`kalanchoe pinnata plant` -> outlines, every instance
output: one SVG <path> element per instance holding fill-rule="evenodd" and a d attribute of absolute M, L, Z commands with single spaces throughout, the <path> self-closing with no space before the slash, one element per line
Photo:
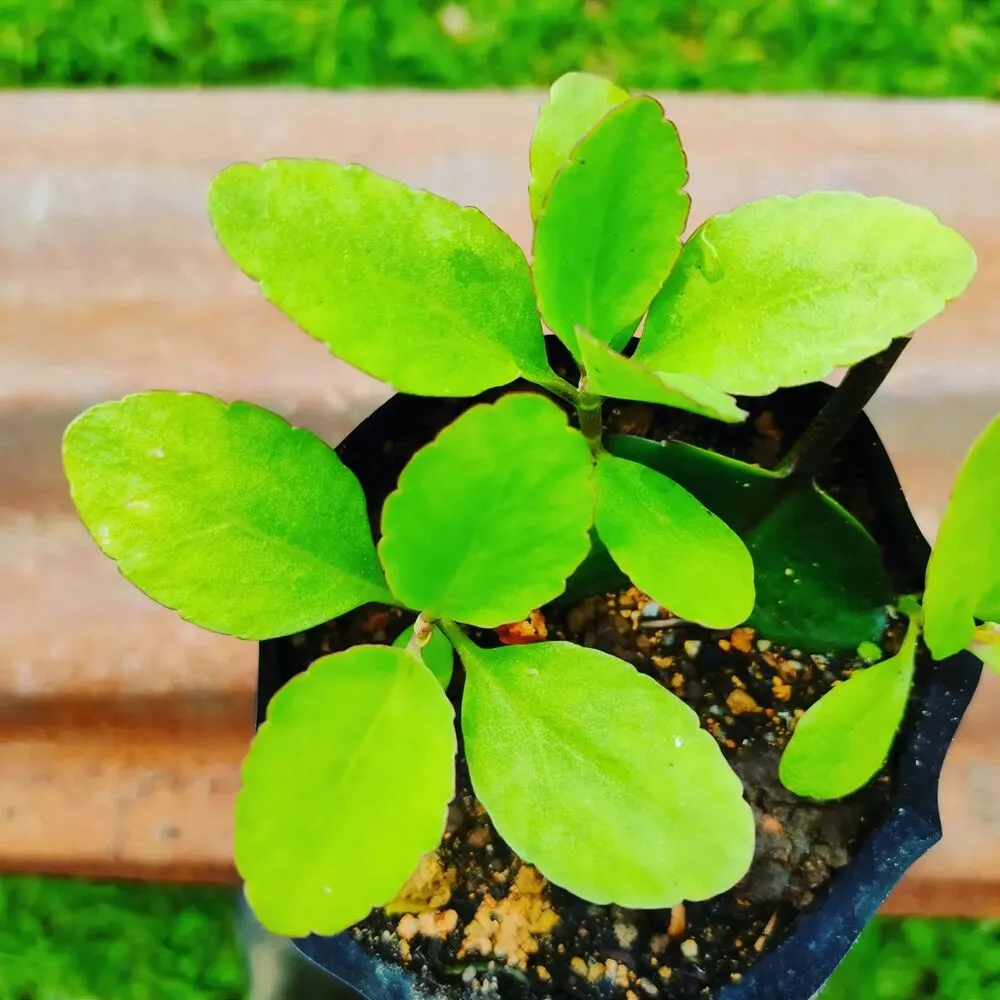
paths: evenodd
<path fill-rule="evenodd" d="M 269 928 L 289 935 L 338 932 L 390 900 L 441 837 L 455 786 L 456 714 L 446 693 L 456 649 L 465 674 L 460 723 L 473 787 L 506 842 L 554 882 L 593 902 L 658 908 L 718 895 L 745 875 L 754 852 L 754 823 L 739 780 L 690 707 L 621 659 L 564 642 L 482 649 L 464 626 L 488 628 L 519 620 L 562 594 L 580 565 L 622 573 L 673 614 L 713 629 L 750 622 L 773 639 L 827 652 L 880 638 L 894 597 L 878 547 L 859 522 L 811 481 L 845 417 L 834 409 L 777 470 L 766 470 L 687 445 L 605 435 L 602 406 L 606 397 L 660 404 L 731 423 L 746 417 L 735 398 L 802 384 L 891 348 L 963 291 L 976 267 L 970 247 L 928 211 L 890 199 L 835 192 L 765 199 L 708 220 L 684 240 L 689 211 L 686 160 L 675 128 L 657 102 L 583 73 L 556 82 L 531 140 L 529 204 L 535 227 L 532 261 L 485 215 L 355 166 L 300 159 L 230 166 L 211 185 L 210 216 L 224 248 L 276 306 L 338 356 L 405 393 L 471 397 L 521 378 L 535 385 L 470 408 L 410 460 L 383 509 L 376 547 L 360 483 L 324 441 L 255 406 L 186 393 L 149 392 L 93 407 L 65 434 L 65 465 L 78 511 L 97 542 L 134 584 L 193 623 L 251 640 L 293 634 L 374 601 L 406 608 L 417 620 L 394 646 L 361 646 L 321 658 L 275 696 L 246 761 L 236 817 L 236 859 L 254 909 Z M 973 495 L 990 476 L 973 470 L 961 482 L 930 572 L 924 615 L 927 640 L 938 657 L 993 635 L 975 629 L 974 616 L 1000 618 L 995 554 L 967 543 L 983 514 Z M 809 731 L 854 734 L 860 721 L 835 700 L 866 684 L 886 727 L 897 725 L 917 639 L 914 624 L 899 655 L 831 692 L 789 747 L 785 770 L 789 783 L 815 795 L 827 744 L 808 749 Z M 548 363 L 543 321 L 579 362 L 579 384 L 567 383 Z M 856 756 L 868 776 L 884 758 L 883 750 Z M 955 599 L 952 581 L 980 589 Z M 623 352 L 642 323 L 643 335 L 632 355 Z"/>

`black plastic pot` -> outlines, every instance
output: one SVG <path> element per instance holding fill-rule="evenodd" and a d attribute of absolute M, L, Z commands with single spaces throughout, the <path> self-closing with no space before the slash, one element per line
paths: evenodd
<path fill-rule="evenodd" d="M 903 874 L 942 836 L 937 799 L 940 771 L 948 748 L 979 680 L 981 665 L 971 654 L 963 653 L 938 664 L 924 658 L 917 670 L 914 691 L 895 754 L 898 762 L 896 789 L 887 818 L 870 833 L 847 867 L 838 872 L 781 943 L 750 968 L 738 983 L 724 986 L 715 994 L 716 1000 L 809 1000 L 818 992 Z M 363 482 L 375 525 L 381 505 L 413 449 L 413 440 L 426 444 L 447 423 L 478 400 L 431 400 L 397 394 L 354 430 L 336 450 Z M 832 459 L 866 484 L 869 494 L 879 500 L 871 529 L 894 563 L 897 586 L 903 591 L 920 591 L 930 550 L 912 516 L 891 463 L 870 421 L 863 415 L 842 441 Z M 348 935 L 327 938 L 312 936 L 295 942 L 301 953 L 370 1000 L 427 1000 L 428 993 L 410 972 L 367 955 Z M 258 725 L 262 721 L 268 701 L 281 686 L 307 665 L 287 639 L 261 643 L 259 664 Z M 832 391 L 826 385 L 816 384 L 777 392 L 767 405 L 794 416 L 792 422 L 804 427 Z M 406 449 L 394 446 L 401 428 L 405 428 Z M 492 399 L 509 389 L 491 391 L 479 399 Z"/>

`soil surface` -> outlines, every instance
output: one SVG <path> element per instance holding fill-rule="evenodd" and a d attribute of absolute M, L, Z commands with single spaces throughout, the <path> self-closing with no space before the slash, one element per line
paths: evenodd
<path fill-rule="evenodd" d="M 849 859 L 866 832 L 885 818 L 892 789 L 892 763 L 870 784 L 850 798 L 824 805 L 795 797 L 781 786 L 776 775 L 780 753 L 804 709 L 861 663 L 779 647 L 747 628 L 714 632 L 677 619 L 634 588 L 626 587 L 568 603 L 554 602 L 524 622 L 472 635 L 482 645 L 564 639 L 611 653 L 630 662 L 691 705 L 741 777 L 756 817 L 757 845 L 754 864 L 742 883 L 713 900 L 649 912 L 589 904 L 549 883 L 502 841 L 473 795 L 460 745 L 456 796 L 441 849 L 428 856 L 393 905 L 372 915 L 349 932 L 367 951 L 412 970 L 428 990 L 457 998 L 484 995 L 513 998 L 582 997 L 663 998 L 667 1000 L 711 996 L 717 988 L 738 980 L 759 957 L 782 940 L 800 912 Z M 806 423 L 806 416 L 776 412 L 764 401 L 747 401 L 752 418 L 743 425 L 721 425 L 642 404 L 624 404 L 605 414 L 611 431 L 685 440 L 770 468 Z M 391 642 L 413 619 L 412 613 L 372 605 L 292 639 L 286 660 L 289 677 L 319 656 L 365 642 Z M 414 444 L 393 439 L 380 457 L 377 484 L 363 474 L 375 525 L 380 506 Z M 873 507 L 849 463 L 835 462 L 827 487 L 863 522 L 871 522 Z M 894 653 L 903 630 L 892 622 L 883 639 L 884 654 Z M 458 666 L 448 692 L 458 707 L 464 678 Z M 451 420 L 461 404 L 443 402 L 438 425 Z M 428 440 L 427 428 L 413 428 L 410 433 Z"/>

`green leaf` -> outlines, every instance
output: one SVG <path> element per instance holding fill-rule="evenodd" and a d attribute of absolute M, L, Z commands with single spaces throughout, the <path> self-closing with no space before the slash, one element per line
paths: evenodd
<path fill-rule="evenodd" d="M 876 774 L 886 761 L 906 709 L 914 671 L 918 626 L 912 619 L 899 653 L 875 665 L 856 671 L 844 682 L 833 687 L 806 711 L 797 723 L 792 737 L 781 758 L 779 776 L 782 783 L 795 794 L 820 800 L 839 799 L 861 788 Z"/>
<path fill-rule="evenodd" d="M 928 565 L 923 603 L 925 640 L 935 659 L 944 659 L 969 645 L 976 627 L 975 619 L 1000 620 L 1000 524 L 997 517 L 997 498 L 1000 494 L 1000 419 L 998 415 L 984 430 L 973 445 L 956 478 Z"/>
<path fill-rule="evenodd" d="M 967 648 L 996 673 L 1000 673 L 1000 625 L 993 622 L 987 622 L 976 628 L 973 639 Z"/>
<path fill-rule="evenodd" d="M 641 908 L 656 908 L 713 897 L 734 885 L 747 871 L 754 853 L 754 822 L 740 784 L 713 738 L 699 727 L 698 716 L 678 698 L 616 657 L 561 641 L 477 651 L 467 640 L 459 648 L 467 673 L 462 709 L 462 729 L 473 788 L 502 836 L 520 856 L 537 865 L 548 879 L 589 901 Z"/>
<path fill-rule="evenodd" d="M 592 463 L 588 446 L 580 433 L 569 427 L 565 413 L 545 396 L 516 392 L 491 405 L 480 404 L 467 411 L 410 460 L 384 507 L 379 551 L 393 592 L 410 607 L 422 609 L 428 618 L 448 618 L 489 628 L 518 620 L 561 593 L 568 577 L 586 556 L 593 510 Z"/>
<path fill-rule="evenodd" d="M 430 640 L 419 650 L 419 657 L 435 677 L 443 689 L 447 689 L 453 673 L 454 650 L 449 642 L 437 626 L 433 626 Z M 414 626 L 410 625 L 397 638 L 393 644 L 397 648 L 407 649 L 414 633 Z"/>
<path fill-rule="evenodd" d="M 766 470 L 682 443 L 657 444 L 641 438 L 618 436 L 608 438 L 607 447 L 614 454 L 654 468 L 683 486 L 735 530 L 742 533 L 755 567 L 756 604 L 748 622 L 770 640 L 818 652 L 856 649 L 860 643 L 879 639 L 885 627 L 886 609 L 893 595 L 878 545 L 859 522 L 824 492 L 809 484 L 789 496 L 750 531 L 744 531 L 750 512 L 771 508 L 781 486 L 781 478 Z"/>
<path fill-rule="evenodd" d="M 577 334 L 582 366 L 585 373 L 585 390 L 592 394 L 620 399 L 635 400 L 673 407 L 727 422 L 741 422 L 746 416 L 746 412 L 739 408 L 734 399 L 689 375 L 654 372 L 635 361 L 623 356 L 581 330 Z"/>
<path fill-rule="evenodd" d="M 749 623 L 772 640 L 825 653 L 854 648 L 863 640 L 877 641 L 885 628 L 887 606 L 892 602 L 893 590 L 885 570 L 880 548 L 862 525 L 830 496 L 810 484 L 786 497 L 772 515 L 748 533 L 745 539 L 757 568 L 758 601 Z"/>
<path fill-rule="evenodd" d="M 672 441 L 664 443 L 629 435 L 610 435 L 605 439 L 608 450 L 618 457 L 642 464 L 680 483 L 716 514 L 731 525 L 739 522 L 748 509 L 776 492 L 781 480 L 775 473 L 690 444 Z"/>
<path fill-rule="evenodd" d="M 868 663 L 874 663 L 883 659 L 883 651 L 879 645 L 870 641 L 866 641 L 859 644 L 857 651 L 858 657 Z"/>
<path fill-rule="evenodd" d="M 204 628 L 253 640 L 288 635 L 328 620 L 370 601 L 391 602 L 375 552 L 362 489 L 353 474 L 321 439 L 268 411 L 241 401 L 229 404 L 202 394 L 154 391 L 95 406 L 76 419 L 64 434 L 63 461 L 78 513 L 102 551 L 116 561 L 123 576 L 155 600 Z"/>
<path fill-rule="evenodd" d="M 388 646 L 360 646 L 319 659 L 278 692 L 242 766 L 242 788 L 236 804 L 235 859 L 253 910 L 266 928 L 280 935 L 335 934 L 365 917 L 371 908 L 391 901 L 425 854 L 437 847 L 445 829 L 448 804 L 454 796 L 456 739 L 453 710 L 436 679 L 410 654 Z"/>
<path fill-rule="evenodd" d="M 556 173 L 564 164 L 579 141 L 612 109 L 628 99 L 628 93 L 606 79 L 589 73 L 571 72 L 560 77 L 552 86 L 549 99 L 542 108 L 532 137 L 529 154 L 531 177 L 529 188 L 529 201 L 532 219 L 537 220 Z"/>
<path fill-rule="evenodd" d="M 628 324 L 620 331 L 611 338 L 607 346 L 616 353 L 619 353 L 627 347 L 636 333 L 642 320 L 642 316 L 640 318 Z M 579 330 L 576 335 L 579 337 Z"/>
<path fill-rule="evenodd" d="M 726 392 L 762 396 L 779 387 L 810 382 L 824 377 L 836 366 L 853 364 L 885 348 L 895 338 L 907 336 L 963 291 L 977 267 L 974 252 L 958 233 L 942 225 L 930 211 L 884 197 L 871 198 L 849 192 L 815 193 L 793 198 L 781 196 L 755 202 L 709 220 L 693 234 L 648 315 L 636 357 L 648 367 L 692 374 Z"/>
<path fill-rule="evenodd" d="M 747 547 L 731 529 L 675 481 L 643 465 L 602 453 L 598 458 L 595 482 L 597 493 L 596 526 L 599 537 L 634 584 L 677 615 L 713 628 L 727 628 L 745 620 L 754 606 L 754 569 Z"/>
<path fill-rule="evenodd" d="M 663 109 L 653 98 L 634 98 L 611 111 L 574 149 L 568 162 L 556 175 L 535 228 L 533 273 L 540 310 L 547 325 L 575 352 L 578 326 L 605 343 L 645 313 L 678 256 L 691 200 L 682 190 L 687 181 L 686 162 L 675 127 L 663 118 Z"/>
<path fill-rule="evenodd" d="M 590 532 L 590 548 L 586 557 L 567 580 L 565 589 L 558 599 L 560 603 L 573 602 L 582 598 L 609 592 L 629 585 L 629 579 L 619 568 L 603 543 L 592 528 Z"/>
<path fill-rule="evenodd" d="M 349 363 L 405 392 L 438 396 L 471 396 L 525 374 L 551 380 L 527 262 L 515 242 L 478 211 L 411 188 L 360 167 L 315 160 L 272 160 L 261 166 L 237 163 L 219 174 L 210 188 L 209 211 L 222 245 L 240 268 L 260 283 L 263 294 L 304 329 Z"/>

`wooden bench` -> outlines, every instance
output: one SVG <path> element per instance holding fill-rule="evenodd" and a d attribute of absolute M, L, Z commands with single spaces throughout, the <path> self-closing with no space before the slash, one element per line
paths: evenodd
<path fill-rule="evenodd" d="M 354 161 L 481 208 L 527 245 L 526 150 L 538 103 L 538 94 L 335 94 L 249 90 L 201 92 L 0 93 L 0 606 L 0 869 L 166 879 L 231 880 L 231 810 L 240 760 L 251 734 L 256 647 L 189 627 L 133 590 L 97 551 L 74 516 L 60 469 L 59 440 L 66 423 L 87 405 L 145 387 L 188 388 L 265 404 L 336 442 L 388 394 L 384 388 L 335 360 L 263 302 L 217 247 L 203 208 L 209 178 L 229 161 L 295 155 Z M 994 168 L 1000 156 L 1000 107 L 977 103 L 684 96 L 664 99 L 689 149 L 695 221 L 754 197 L 819 188 L 851 188 L 925 203 L 971 239 L 981 258 L 980 274 L 966 297 L 920 334 L 871 408 L 923 527 L 933 532 L 963 450 L 1000 404 L 1000 209 Z M 950 757 L 942 793 L 946 838 L 912 873 L 888 905 L 893 912 L 1000 914 L 1000 679 L 987 676 Z"/>

